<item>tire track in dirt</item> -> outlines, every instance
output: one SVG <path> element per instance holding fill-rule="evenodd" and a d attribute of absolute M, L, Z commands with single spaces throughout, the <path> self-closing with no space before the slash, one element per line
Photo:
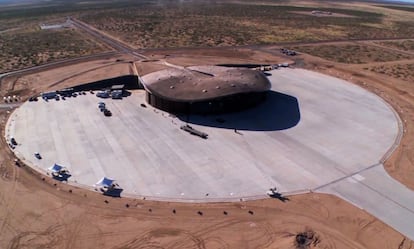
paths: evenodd
<path fill-rule="evenodd" d="M 220 237 L 211 237 L 204 239 L 204 242 L 207 246 L 207 248 L 227 249 L 231 248 L 230 247 L 226 241 Z"/>
<path fill-rule="evenodd" d="M 6 156 L 1 163 L 1 167 L 6 171 L 1 175 L 5 174 L 9 175 L 10 170 L 11 171 L 11 175 L 10 179 L 5 180 L 7 181 L 11 181 L 10 189 L 9 189 L 6 194 L 3 190 L 2 200 L 3 198 L 2 208 L 5 212 L 4 216 L 0 220 L 1 224 L 0 225 L 0 234 L 3 234 L 5 228 L 13 214 L 13 210 L 16 204 L 16 197 L 15 197 L 18 181 L 17 183 L 19 174 L 18 169 L 10 164 L 13 160 L 11 155 L 8 153 L 1 153 Z M 0 145 L 3 149 L 1 150 L 7 150 L 8 146 L 3 138 Z M 0 180 L 5 181 L 4 176 Z"/>
<path fill-rule="evenodd" d="M 59 240 L 59 236 L 56 236 L 57 231 L 61 228 L 61 225 L 54 225 L 47 228 L 47 229 L 41 232 L 29 231 L 19 233 L 11 239 L 8 245 L 7 249 L 12 249 L 33 248 L 51 248 L 51 246 L 56 244 Z"/>
<path fill-rule="evenodd" d="M 145 231 L 138 236 L 133 239 L 122 244 L 119 246 L 113 248 L 116 249 L 134 249 L 157 248 L 176 248 L 180 249 L 185 248 L 190 248 L 205 249 L 205 239 L 208 239 L 208 237 L 204 238 L 202 237 L 213 231 L 217 231 L 224 228 L 237 224 L 244 221 L 233 219 L 229 220 L 223 221 L 218 223 L 194 232 L 190 232 L 186 230 L 182 229 L 170 228 L 172 229 L 158 228 L 150 229 Z M 167 235 L 174 236 L 180 239 L 176 241 L 170 242 L 164 246 L 157 244 L 156 239 L 161 235 L 169 236 Z"/>
<path fill-rule="evenodd" d="M 229 230 L 230 231 L 236 230 L 241 226 L 245 225 L 252 229 L 256 229 L 254 235 L 250 240 L 253 241 L 260 241 L 260 247 L 266 247 L 270 246 L 275 242 L 274 238 L 276 234 L 271 224 L 267 222 L 261 222 L 257 223 L 244 219 L 226 219 L 226 220 L 206 227 L 193 232 L 184 229 L 174 228 L 156 228 L 147 230 L 136 237 L 120 245 L 112 248 L 117 249 L 126 249 L 165 248 L 194 248 L 203 249 L 210 248 L 210 243 L 214 244 L 214 248 L 230 248 L 229 244 L 219 235 L 221 231 Z M 163 244 L 159 242 L 159 240 L 168 236 L 173 241 Z"/>
<path fill-rule="evenodd" d="M 65 249 L 69 249 L 78 248 L 74 246 L 77 244 L 76 243 L 81 234 L 83 225 L 87 222 L 87 215 L 83 214 L 81 214 L 78 218 L 77 216 L 77 220 L 72 222 L 72 223 L 66 225 L 68 232 L 64 234 L 68 236 L 66 239 L 67 243 L 65 247 Z M 73 227 L 73 229 L 69 229 L 72 227 Z"/>
<path fill-rule="evenodd" d="M 28 224 L 27 223 L 27 227 L 31 227 L 36 225 L 36 224 L 40 223 L 45 216 L 53 216 L 55 219 L 57 224 L 61 224 L 66 222 L 65 221 L 62 217 L 61 219 L 58 214 L 60 210 L 64 210 L 65 208 L 69 203 L 69 201 L 64 201 L 64 202 L 61 206 L 54 208 L 47 209 L 41 213 Z"/>

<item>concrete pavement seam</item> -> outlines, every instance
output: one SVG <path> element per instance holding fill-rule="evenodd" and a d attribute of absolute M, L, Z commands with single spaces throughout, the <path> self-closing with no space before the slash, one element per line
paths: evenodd
<path fill-rule="evenodd" d="M 371 169 L 380 165 L 382 165 L 382 163 L 377 163 L 362 169 L 358 171 L 344 176 L 322 185 L 311 189 L 312 192 L 315 192 L 330 185 L 334 184 L 348 178 L 363 172 L 367 170 Z"/>

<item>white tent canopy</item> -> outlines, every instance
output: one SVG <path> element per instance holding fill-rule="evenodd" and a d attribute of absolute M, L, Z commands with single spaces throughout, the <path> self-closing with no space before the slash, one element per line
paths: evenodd
<path fill-rule="evenodd" d="M 64 167 L 59 165 L 55 163 L 54 165 L 48 168 L 48 170 L 50 170 L 52 172 L 56 173 L 61 172 L 64 168 Z"/>
<path fill-rule="evenodd" d="M 113 184 L 115 180 L 105 177 L 104 177 L 98 181 L 95 185 L 96 186 L 111 187 Z"/>

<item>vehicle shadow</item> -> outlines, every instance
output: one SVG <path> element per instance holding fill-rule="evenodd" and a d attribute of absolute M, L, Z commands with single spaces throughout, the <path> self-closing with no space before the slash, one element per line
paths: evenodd
<path fill-rule="evenodd" d="M 301 119 L 298 99 L 292 96 L 278 92 L 273 91 L 269 91 L 264 102 L 252 108 L 239 112 L 224 114 L 200 115 L 190 114 L 192 115 L 178 115 L 177 117 L 182 121 L 187 123 L 205 126 L 229 129 L 233 129 L 237 133 L 242 134 L 237 131 L 247 130 L 252 131 L 272 131 L 289 129 L 297 125 Z"/>
<path fill-rule="evenodd" d="M 271 194 L 269 194 L 269 197 L 273 198 L 278 199 L 283 202 L 285 202 L 291 200 L 287 197 L 286 197 L 279 193 L 275 192 Z"/>

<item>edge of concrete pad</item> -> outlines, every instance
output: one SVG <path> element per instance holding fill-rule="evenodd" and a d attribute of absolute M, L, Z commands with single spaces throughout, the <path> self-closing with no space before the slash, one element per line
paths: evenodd
<path fill-rule="evenodd" d="M 380 96 L 374 93 L 383 103 L 385 103 L 388 107 L 393 113 L 397 121 L 398 125 L 398 133 L 394 142 L 381 158 L 379 161 L 380 164 L 384 164 L 387 159 L 391 156 L 393 152 L 397 149 L 401 142 L 404 132 L 404 126 L 402 121 L 397 111 L 393 108 L 391 104 L 390 104 L 384 99 Z"/>

